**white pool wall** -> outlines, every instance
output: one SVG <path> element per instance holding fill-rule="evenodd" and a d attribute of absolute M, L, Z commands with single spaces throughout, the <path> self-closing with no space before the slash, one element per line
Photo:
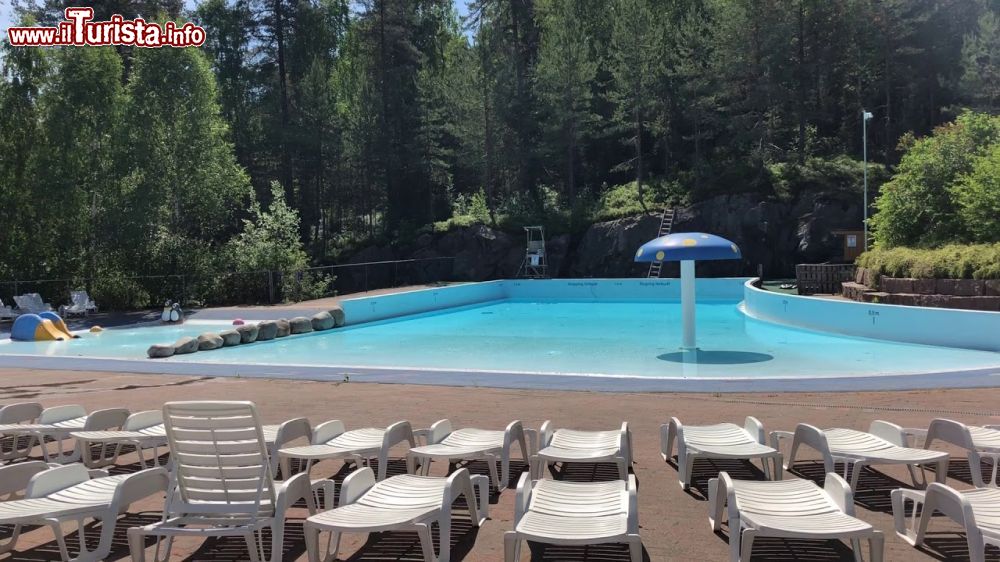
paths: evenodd
<path fill-rule="evenodd" d="M 765 290 L 755 286 L 756 278 L 744 282 L 743 309 L 747 315 L 762 320 L 807 329 L 861 337 L 912 343 L 1000 352 L 1000 312 L 963 310 L 866 303 L 844 300 L 791 295 Z"/>
<path fill-rule="evenodd" d="M 505 280 L 454 285 L 344 300 L 341 304 L 351 325 L 403 316 L 506 299 L 548 299 L 571 300 L 634 301 L 680 298 L 680 284 L 678 279 L 539 279 L 535 280 Z M 729 300 L 738 301 L 743 299 L 743 286 L 749 279 L 745 278 L 707 278 L 698 280 L 697 295 L 698 300 Z"/>

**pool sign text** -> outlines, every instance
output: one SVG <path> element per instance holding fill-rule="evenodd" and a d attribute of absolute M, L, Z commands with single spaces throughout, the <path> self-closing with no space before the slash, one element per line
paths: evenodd
<path fill-rule="evenodd" d="M 35 26 L 31 27 L 10 27 L 7 32 L 9 41 L 12 46 L 134 46 L 148 48 L 201 46 L 206 38 L 205 29 L 190 22 L 180 24 L 170 21 L 163 23 L 148 22 L 141 18 L 129 20 L 118 14 L 111 16 L 110 21 L 93 22 L 94 10 L 89 7 L 69 7 L 64 10 L 65 20 L 52 27 Z"/>

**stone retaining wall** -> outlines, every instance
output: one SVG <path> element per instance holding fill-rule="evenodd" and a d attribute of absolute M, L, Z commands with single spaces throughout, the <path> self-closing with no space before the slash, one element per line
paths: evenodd
<path fill-rule="evenodd" d="M 843 282 L 842 296 L 856 301 L 915 306 L 993 311 L 1000 311 L 1000 280 L 943 279 L 897 278 L 878 275 L 864 268 L 858 268 L 854 282 Z"/>

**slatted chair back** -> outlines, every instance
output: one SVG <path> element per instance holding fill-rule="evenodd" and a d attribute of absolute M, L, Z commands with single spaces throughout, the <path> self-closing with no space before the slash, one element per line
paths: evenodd
<path fill-rule="evenodd" d="M 266 442 L 256 407 L 252 402 L 221 401 L 213 402 L 199 401 L 195 402 L 171 402 L 164 405 L 163 416 L 170 449 L 172 453 L 174 488 L 169 511 L 189 515 L 210 515 L 253 519 L 273 516 L 276 493 L 271 475 Z"/>

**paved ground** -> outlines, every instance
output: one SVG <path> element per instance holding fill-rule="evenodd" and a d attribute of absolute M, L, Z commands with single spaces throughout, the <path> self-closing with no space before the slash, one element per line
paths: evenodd
<path fill-rule="evenodd" d="M 708 528 L 706 503 L 700 492 L 682 493 L 675 468 L 659 457 L 659 425 L 675 415 L 688 424 L 727 421 L 741 422 L 748 413 L 758 416 L 769 429 L 792 429 L 800 420 L 817 425 L 865 428 L 873 419 L 887 419 L 905 426 L 925 427 L 932 417 L 947 416 L 974 424 L 1000 421 L 999 390 L 959 390 L 881 393 L 793 394 L 630 394 L 454 388 L 350 383 L 345 384 L 74 372 L 21 371 L 0 368 L 0 403 L 37 400 L 48 406 L 78 402 L 90 409 L 125 405 L 134 410 L 157 408 L 165 401 L 180 399 L 248 399 L 256 402 L 268 423 L 304 414 L 315 424 L 330 419 L 344 419 L 350 428 L 408 419 L 417 427 L 425 427 L 439 418 L 448 417 L 458 426 L 501 428 L 512 419 L 520 419 L 530 428 L 549 418 L 558 425 L 583 429 L 614 428 L 626 419 L 634 430 L 635 472 L 639 482 L 641 532 L 648 560 L 725 560 L 729 554 L 725 534 L 715 535 Z M 859 516 L 877 525 L 887 536 L 886 561 L 967 560 L 963 539 L 946 521 L 937 522 L 936 530 L 951 531 L 933 535 L 933 550 L 921 553 L 892 535 L 888 492 L 907 479 L 902 471 L 864 474 L 857 498 Z M 493 500 L 490 519 L 476 534 L 469 525 L 457 524 L 453 530 L 454 560 L 502 561 L 502 534 L 512 527 L 514 491 L 509 489 Z M 420 560 L 420 551 L 415 535 L 395 533 L 369 537 L 345 537 L 341 557 L 352 560 L 379 561 Z M 850 560 L 850 553 L 841 543 L 817 544 L 761 542 L 755 560 Z M 186 540 L 177 542 L 172 560 L 246 560 L 246 553 L 239 541 L 204 543 Z M 581 560 L 611 562 L 628 560 L 624 548 L 524 551 L 522 560 Z M 36 528 L 27 533 L 12 560 L 58 560 L 58 552 L 49 530 Z M 304 510 L 295 509 L 283 560 L 305 560 L 299 522 Z M 755 474 L 740 463 L 696 466 L 697 488 L 703 491 L 706 478 L 722 467 L 745 477 Z M 130 524 L 156 520 L 162 502 L 149 500 L 136 507 L 141 513 L 127 516 Z M 950 484 L 968 488 L 967 465 L 963 456 L 954 456 Z M 581 467 L 568 469 L 566 478 L 585 479 L 610 473 L 605 467 Z M 122 532 L 111 560 L 129 559 Z M 799 464 L 799 475 L 817 477 L 820 471 L 811 461 Z M 315 474 L 332 475 L 341 467 L 319 465 Z"/>

